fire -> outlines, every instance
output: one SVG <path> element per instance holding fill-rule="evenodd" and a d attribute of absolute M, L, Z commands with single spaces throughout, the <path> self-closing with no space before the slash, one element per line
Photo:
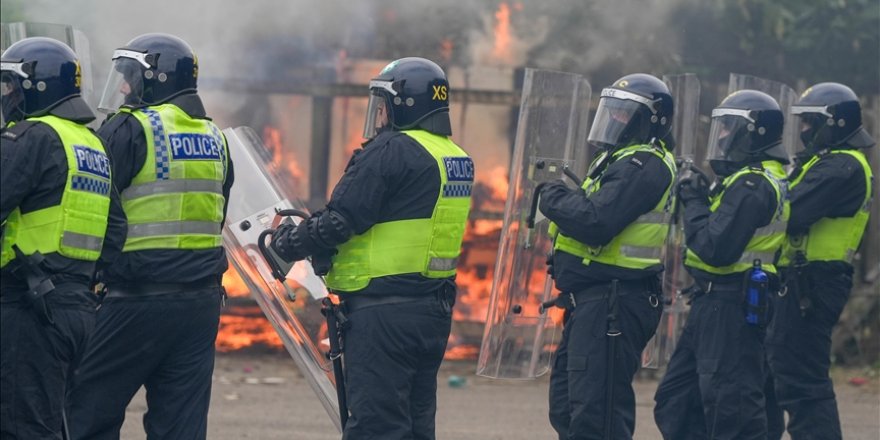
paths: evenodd
<path fill-rule="evenodd" d="M 445 38 L 441 41 L 440 48 L 440 53 L 441 59 L 445 62 L 449 62 L 452 60 L 454 45 L 450 38 Z"/>
<path fill-rule="evenodd" d="M 494 34 L 493 57 L 503 62 L 509 63 L 513 63 L 513 56 L 511 44 L 512 43 L 510 18 L 511 10 L 507 2 L 501 2 L 495 14 L 495 23 L 493 31 Z"/>
<path fill-rule="evenodd" d="M 227 306 L 221 316 L 216 345 L 217 351 L 222 352 L 234 351 L 248 347 L 259 346 L 273 350 L 280 350 L 283 346 L 281 339 L 257 306 Z"/>
<path fill-rule="evenodd" d="M 250 293 L 249 289 L 242 278 L 235 269 L 230 266 L 228 270 L 223 275 L 222 284 L 226 291 L 228 297 L 248 297 Z"/>
<path fill-rule="evenodd" d="M 296 159 L 296 155 L 292 149 L 288 148 L 284 148 L 284 139 L 280 130 L 270 125 L 263 126 L 263 143 L 272 155 L 271 171 L 277 176 L 280 176 L 287 180 L 291 188 L 302 188 L 307 182 L 305 173 L 299 163 Z"/>

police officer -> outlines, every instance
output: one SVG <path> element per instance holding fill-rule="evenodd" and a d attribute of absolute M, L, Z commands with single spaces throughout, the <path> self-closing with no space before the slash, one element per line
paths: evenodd
<path fill-rule="evenodd" d="M 767 335 L 767 356 L 775 382 L 776 396 L 781 407 L 789 413 L 788 430 L 793 439 L 819 438 L 832 440 L 842 438 L 832 381 L 828 374 L 830 366 L 831 333 L 847 301 L 852 285 L 852 260 L 867 224 L 872 193 L 872 171 L 861 149 L 872 147 L 875 142 L 863 128 L 858 98 L 848 86 L 836 83 L 821 83 L 809 88 L 792 108 L 792 113 L 800 118 L 803 149 L 797 156 L 797 166 L 790 175 L 791 218 L 787 229 L 788 237 L 781 261 L 786 289 L 774 298 L 775 314 Z"/>
<path fill-rule="evenodd" d="M 669 225 L 672 188 L 677 170 L 673 157 L 663 141 L 670 131 L 674 107 L 667 85 L 648 74 L 632 74 L 620 78 L 610 87 L 603 89 L 588 142 L 601 151 L 590 167 L 588 178 L 580 188 L 572 189 L 561 181 L 548 182 L 540 194 L 539 210 L 554 223 L 551 232 L 556 234 L 551 272 L 557 287 L 562 293 L 557 303 L 566 309 L 562 340 L 557 350 L 550 382 L 550 420 L 560 439 L 632 439 L 635 421 L 635 400 L 631 382 L 640 364 L 641 352 L 656 330 L 661 315 L 659 275 L 663 269 L 660 256 Z"/>
<path fill-rule="evenodd" d="M 85 125 L 96 118 L 80 95 L 81 68 L 74 52 L 62 43 L 48 38 L 34 37 L 15 42 L 2 54 L 2 104 L 4 123 L 11 126 L 0 135 L 2 194 L 0 198 L 0 217 L 3 231 L 0 288 L 0 356 L 0 438 L 61 439 L 63 432 L 63 411 L 68 382 L 95 322 L 95 300 L 89 288 L 105 234 L 110 200 L 110 165 L 100 139 Z"/>
<path fill-rule="evenodd" d="M 137 37 L 113 53 L 114 64 L 100 107 L 112 110 L 125 103 L 98 131 L 108 146 L 114 173 L 113 183 L 120 196 L 111 208 L 109 234 L 101 258 L 101 279 L 108 289 L 97 315 L 96 330 L 76 376 L 71 399 L 72 439 L 118 439 L 127 404 L 142 385 L 146 388 L 148 410 L 143 419 L 148 438 L 205 439 L 216 338 L 223 292 L 220 281 L 228 263 L 220 238 L 233 175 L 225 138 L 207 116 L 197 90 L 198 61 L 189 45 L 177 37 L 165 34 L 148 34 Z"/>
<path fill-rule="evenodd" d="M 451 328 L 451 310 L 455 297 L 455 270 L 469 209 L 474 172 L 473 162 L 465 152 L 450 140 L 449 85 L 443 69 L 428 59 L 409 57 L 391 62 L 371 82 L 364 137 L 370 140 L 352 157 L 326 208 L 298 226 L 282 225 L 273 236 L 272 247 L 288 262 L 337 252 L 325 280 L 329 289 L 341 297 L 350 325 L 344 334 L 344 363 L 351 416 L 344 427 L 343 439 L 435 439 L 436 379 Z"/>
<path fill-rule="evenodd" d="M 764 439 L 767 435 L 763 388 L 765 377 L 763 342 L 763 324 L 767 318 L 765 309 L 751 324 L 746 319 L 745 277 L 750 274 L 756 260 L 760 260 L 760 269 L 775 278 L 774 260 L 784 238 L 785 223 L 788 216 L 783 166 L 787 159 L 781 142 L 783 115 L 776 101 L 764 93 L 752 90 L 740 90 L 726 97 L 712 113 L 709 153 L 711 168 L 723 181 L 709 189 L 707 179 L 698 173 L 683 175 L 679 185 L 679 198 L 684 207 L 684 224 L 687 248 L 685 266 L 694 279 L 696 292 L 685 328 L 671 359 L 666 373 L 656 392 L 655 420 L 665 439 Z"/>

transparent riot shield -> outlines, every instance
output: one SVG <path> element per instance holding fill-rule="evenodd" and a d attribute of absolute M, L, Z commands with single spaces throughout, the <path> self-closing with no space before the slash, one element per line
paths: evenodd
<path fill-rule="evenodd" d="M 684 326 L 688 309 L 686 302 L 680 295 L 681 290 L 691 281 L 683 266 L 685 241 L 683 225 L 680 218 L 679 205 L 676 198 L 669 231 L 662 256 L 665 268 L 662 277 L 663 299 L 662 303 L 664 307 L 656 333 L 648 343 L 642 354 L 642 365 L 646 368 L 661 368 L 668 364 Z M 672 131 L 675 142 L 674 152 L 679 163 L 680 172 L 690 167 L 695 159 L 701 88 L 698 78 L 693 74 L 663 75 L 663 80 L 669 88 L 674 100 L 675 108 Z"/>
<path fill-rule="evenodd" d="M 290 267 L 283 282 L 274 277 L 271 268 L 261 253 L 259 245 L 263 231 L 274 228 L 281 219 L 276 215 L 279 211 L 294 209 L 307 211 L 302 203 L 286 199 L 279 181 L 269 172 L 270 166 L 265 159 L 265 148 L 256 133 L 247 126 L 224 130 L 235 167 L 235 181 L 230 195 L 226 223 L 223 232 L 223 242 L 232 263 L 247 285 L 251 293 L 281 338 L 287 350 L 337 427 L 341 430 L 335 386 L 330 362 L 318 347 L 327 345 L 326 321 L 321 313 L 321 300 L 328 295 L 327 289 L 308 261 L 299 261 Z M 290 217 L 296 224 L 302 219 Z"/>
<path fill-rule="evenodd" d="M 93 106 L 94 102 L 94 94 L 90 56 L 89 41 L 82 32 L 68 25 L 46 23 L 13 22 L 9 23 L 0 23 L 0 51 L 4 51 L 12 44 L 27 37 L 48 37 L 63 42 L 74 50 L 80 63 L 82 80 L 81 87 L 81 93 L 86 102 Z"/>
<path fill-rule="evenodd" d="M 780 106 L 783 113 L 785 122 L 782 137 L 783 145 L 789 158 L 793 158 L 798 148 L 799 136 L 799 125 L 794 117 L 790 113 L 791 106 L 797 101 L 798 95 L 794 89 L 783 83 L 762 78 L 750 75 L 731 73 L 729 77 L 728 94 L 738 90 L 748 89 L 760 91 L 766 93 L 775 99 Z"/>
<path fill-rule="evenodd" d="M 540 183 L 563 177 L 566 171 L 570 174 L 585 174 L 588 154 L 586 143 L 591 89 L 587 79 L 575 74 L 531 69 L 526 68 L 514 149 L 511 162 L 510 181 L 485 330 L 476 374 L 494 378 L 535 378 L 547 372 L 557 343 L 557 329 L 561 323 L 561 310 L 555 307 L 545 311 L 541 304 L 551 299 L 553 283 L 547 272 L 546 260 L 552 246 L 547 230 L 549 222 L 546 218 L 527 218 L 536 204 L 535 189 Z"/>

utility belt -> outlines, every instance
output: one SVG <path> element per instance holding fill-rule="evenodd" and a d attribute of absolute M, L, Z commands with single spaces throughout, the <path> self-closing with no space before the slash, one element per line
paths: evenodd
<path fill-rule="evenodd" d="M 681 292 L 690 298 L 689 304 L 698 298 L 704 297 L 710 301 L 717 301 L 742 306 L 745 319 L 748 324 L 757 326 L 765 329 L 769 319 L 769 282 L 764 282 L 757 284 L 748 281 L 748 270 L 742 281 L 710 281 L 695 279 L 695 284 Z"/>
<path fill-rule="evenodd" d="M 551 301 L 546 302 L 541 305 L 542 310 L 552 307 L 559 307 L 568 310 L 576 308 L 578 304 L 583 304 L 595 301 L 608 299 L 613 290 L 617 297 L 640 293 L 644 293 L 648 294 L 649 300 L 655 307 L 659 305 L 661 289 L 660 281 L 654 276 L 635 280 L 616 280 L 600 283 L 575 292 L 564 292 Z M 614 283 L 616 283 L 616 289 L 612 288 Z"/>
<path fill-rule="evenodd" d="M 341 308 L 343 313 L 350 314 L 363 309 L 378 306 L 419 302 L 439 301 L 447 306 L 451 309 L 455 302 L 455 288 L 451 286 L 445 286 L 429 294 L 413 295 L 362 295 L 356 294 L 340 295 L 341 300 Z"/>
<path fill-rule="evenodd" d="M 153 283 L 149 282 L 141 283 L 124 283 L 111 285 L 106 288 L 107 292 L 105 298 L 138 298 L 151 297 L 184 293 L 199 293 L 209 289 L 222 287 L 215 277 L 210 277 L 193 282 L 181 283 Z M 225 298 L 225 290 L 221 292 Z"/>

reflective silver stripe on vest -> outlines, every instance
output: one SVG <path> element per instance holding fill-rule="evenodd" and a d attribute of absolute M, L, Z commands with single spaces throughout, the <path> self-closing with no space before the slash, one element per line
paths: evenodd
<path fill-rule="evenodd" d="M 458 258 L 430 258 L 428 269 L 432 271 L 445 271 L 454 270 L 456 267 Z"/>
<path fill-rule="evenodd" d="M 755 261 L 753 260 L 760 259 L 762 264 L 773 264 L 776 256 L 775 251 L 774 253 L 766 252 L 744 252 L 739 261 L 739 262 L 744 263 L 748 263 L 750 264 Z"/>
<path fill-rule="evenodd" d="M 663 248 L 655 247 L 650 247 L 626 245 L 622 245 L 619 250 L 624 256 L 629 257 L 649 259 L 655 259 L 659 260 Z"/>
<path fill-rule="evenodd" d="M 216 222 L 198 221 L 172 221 L 167 222 L 136 224 L 129 224 L 127 238 L 137 238 L 157 236 L 168 236 L 196 234 L 216 235 L 220 235 L 220 224 Z"/>
<path fill-rule="evenodd" d="M 102 237 L 76 233 L 64 230 L 62 238 L 62 245 L 65 246 L 79 249 L 83 249 L 93 251 L 101 251 L 102 247 Z"/>
<path fill-rule="evenodd" d="M 671 218 L 671 214 L 667 212 L 663 211 L 651 211 L 644 214 L 637 218 L 633 223 L 646 224 L 666 224 L 670 222 Z"/>
<path fill-rule="evenodd" d="M 208 192 L 222 195 L 223 191 L 222 182 L 214 180 L 202 179 L 175 179 L 171 180 L 160 180 L 131 186 L 123 191 L 121 196 L 124 201 L 127 201 L 147 196 L 159 194 L 201 192 Z"/>
<path fill-rule="evenodd" d="M 768 236 L 772 235 L 776 233 L 785 233 L 787 226 L 787 222 L 783 221 L 774 221 L 769 224 L 765 226 L 758 228 L 753 235 L 758 236 Z"/>

